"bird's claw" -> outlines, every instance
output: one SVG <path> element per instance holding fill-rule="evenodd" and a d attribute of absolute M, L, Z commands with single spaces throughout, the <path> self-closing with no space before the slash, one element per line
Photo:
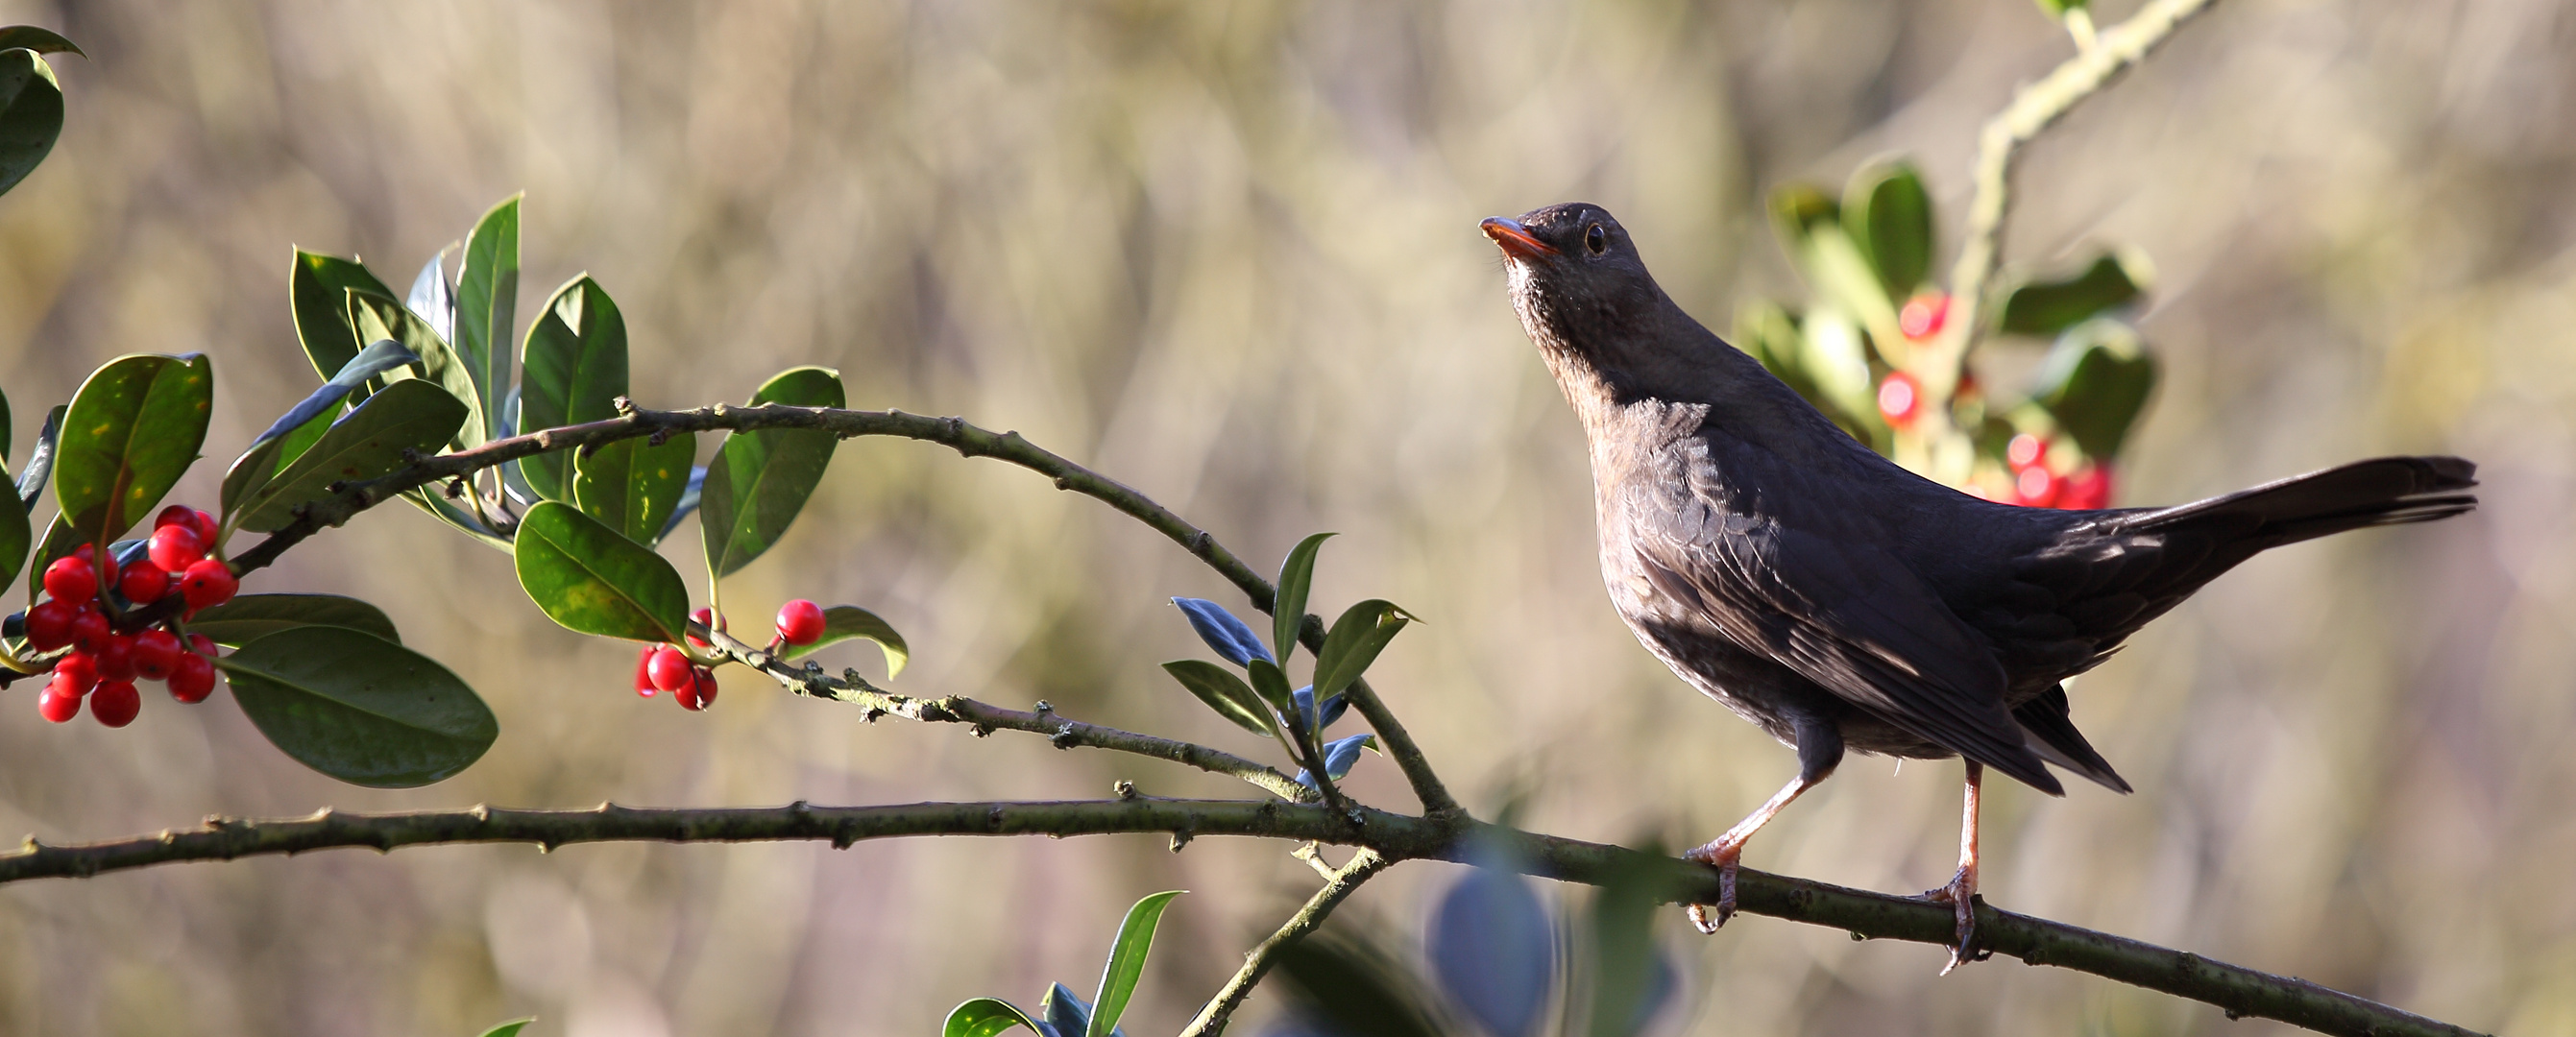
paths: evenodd
<path fill-rule="evenodd" d="M 1737 910 L 1736 887 L 1741 847 L 1726 847 L 1713 843 L 1685 853 L 1683 858 L 1715 867 L 1719 874 L 1720 895 L 1715 905 L 1693 903 L 1687 906 L 1687 915 L 1694 926 L 1705 935 L 1715 935 Z"/>
<path fill-rule="evenodd" d="M 1950 959 L 1939 974 L 1947 975 L 1964 963 L 1984 960 L 1991 957 L 1992 952 L 1973 946 L 1976 935 L 1975 908 L 1980 901 L 1976 891 L 1976 876 L 1973 869 L 1962 867 L 1948 884 L 1922 894 L 1923 899 L 1936 903 L 1947 903 L 1953 905 L 1956 921 L 1955 938 L 1950 948 Z"/>

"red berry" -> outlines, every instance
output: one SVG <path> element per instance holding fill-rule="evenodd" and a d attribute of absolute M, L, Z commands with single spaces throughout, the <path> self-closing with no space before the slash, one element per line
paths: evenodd
<path fill-rule="evenodd" d="M 176 524 L 184 525 L 194 528 L 196 511 L 183 504 L 171 504 L 160 511 L 155 518 L 154 530 Z"/>
<path fill-rule="evenodd" d="M 2029 433 L 2022 433 L 2012 437 L 2007 446 L 2006 457 L 2013 471 L 2018 472 L 2040 463 L 2044 459 L 2048 446 L 2047 441 Z"/>
<path fill-rule="evenodd" d="M 98 589 L 98 574 L 90 562 L 75 556 L 56 559 L 46 568 L 42 582 L 46 593 L 54 599 L 76 604 L 94 600 Z"/>
<path fill-rule="evenodd" d="M 56 600 L 50 600 L 34 606 L 27 611 L 24 623 L 25 634 L 30 646 L 40 652 L 50 652 L 71 644 L 73 623 L 80 610 L 72 603 Z"/>
<path fill-rule="evenodd" d="M 815 603 L 805 599 L 795 599 L 782 606 L 776 617 L 777 635 L 789 645 L 809 645 L 821 637 L 825 627 L 824 611 Z"/>
<path fill-rule="evenodd" d="M 643 646 L 639 655 L 633 682 L 634 689 L 641 697 L 652 697 L 657 691 L 650 677 L 650 664 L 658 652 L 660 646 L 648 644 Z"/>
<path fill-rule="evenodd" d="M 95 549 L 93 544 L 84 543 L 77 546 L 70 556 L 75 557 L 85 562 L 95 562 Z"/>
<path fill-rule="evenodd" d="M 2078 510 L 2092 510 L 2108 507 L 2111 490 L 2111 476 L 2106 466 L 2088 466 L 2067 480 L 2057 502 L 2057 507 Z"/>
<path fill-rule="evenodd" d="M 106 681 L 97 687 L 91 698 L 90 706 L 93 716 L 109 728 L 120 728 L 131 723 L 139 713 L 140 701 L 138 690 L 131 681 Z"/>
<path fill-rule="evenodd" d="M 137 674 L 144 679 L 167 680 L 185 652 L 177 636 L 165 630 L 153 629 L 145 632 L 134 638 L 131 656 Z"/>
<path fill-rule="evenodd" d="M 675 699 L 683 708 L 693 711 L 701 710 L 711 705 L 717 695 L 717 685 L 711 669 L 700 666 L 691 668 L 688 682 L 680 689 L 675 689 Z"/>
<path fill-rule="evenodd" d="M 1899 313 L 1900 330 L 1908 339 L 1921 339 L 1939 333 L 1946 322 L 1949 299 L 1945 294 L 1930 293 L 1908 300 Z"/>
<path fill-rule="evenodd" d="M 214 665 L 206 656 L 182 652 L 167 679 L 168 690 L 176 701 L 189 704 L 200 702 L 210 694 L 215 684 L 216 673 Z"/>
<path fill-rule="evenodd" d="M 209 659 L 215 658 L 218 654 L 218 644 L 204 634 L 189 634 L 188 639 L 188 650 Z"/>
<path fill-rule="evenodd" d="M 102 681 L 133 681 L 138 673 L 132 652 L 134 644 L 133 638 L 127 635 L 111 633 L 105 642 L 95 654 L 99 676 Z"/>
<path fill-rule="evenodd" d="M 148 552 L 153 565 L 167 571 L 184 571 L 205 556 L 205 546 L 192 521 L 186 524 L 167 525 L 156 530 L 149 539 Z"/>
<path fill-rule="evenodd" d="M 124 570 L 119 577 L 118 592 L 130 603 L 137 606 L 147 605 L 157 601 L 166 594 L 171 584 L 169 574 L 154 565 L 138 565 Z"/>
<path fill-rule="evenodd" d="M 54 681 L 66 684 L 74 694 L 86 694 L 100 682 L 100 669 L 94 656 L 83 652 L 72 652 L 56 661 L 54 669 Z"/>
<path fill-rule="evenodd" d="M 710 608 L 699 608 L 691 613 L 690 617 L 695 623 L 714 629 L 714 618 Z M 686 637 L 690 644 L 703 648 L 713 647 L 710 642 L 701 639 L 692 633 Z"/>
<path fill-rule="evenodd" d="M 77 716 L 81 708 L 82 694 L 65 689 L 59 677 L 45 688 L 39 699 L 40 715 L 50 722 L 59 723 L 67 722 Z"/>
<path fill-rule="evenodd" d="M 199 560 L 188 566 L 180 582 L 180 588 L 188 606 L 192 610 L 220 605 L 233 597 L 238 588 L 238 580 L 226 562 L 210 558 Z"/>
<path fill-rule="evenodd" d="M 2062 487 L 2062 480 L 2043 466 L 2023 468 L 2016 478 L 2016 504 L 2033 507 L 2050 507 L 2054 505 Z"/>
<path fill-rule="evenodd" d="M 688 685 L 691 664 L 684 652 L 674 646 L 664 645 L 656 648 L 646 665 L 648 676 L 652 685 L 663 691 L 677 691 Z"/>
<path fill-rule="evenodd" d="M 107 618 L 93 607 L 83 606 L 76 615 L 71 628 L 73 646 L 81 652 L 94 653 L 103 648 L 113 633 Z"/>
<path fill-rule="evenodd" d="M 216 544 L 219 525 L 214 515 L 201 509 L 193 509 L 195 527 L 201 542 L 210 552 Z"/>
<path fill-rule="evenodd" d="M 1919 413 L 1921 400 L 1920 385 L 1914 377 L 1902 371 L 1890 372 L 1877 391 L 1877 404 L 1882 414 L 1891 425 L 1902 427 L 1909 425 Z"/>

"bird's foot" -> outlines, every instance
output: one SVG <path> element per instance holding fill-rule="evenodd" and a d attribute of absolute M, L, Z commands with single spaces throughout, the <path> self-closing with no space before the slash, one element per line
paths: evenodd
<path fill-rule="evenodd" d="M 1962 866 L 1948 884 L 1922 894 L 1923 899 L 1936 903 L 1953 904 L 1956 920 L 1955 937 L 1949 962 L 1940 972 L 1945 976 L 1966 962 L 1983 960 L 1991 956 L 1991 951 L 1975 948 L 1973 944 L 1976 935 L 1975 918 L 1977 876 L 1975 866 Z"/>
<path fill-rule="evenodd" d="M 1722 838 L 1682 854 L 1684 859 L 1715 866 L 1719 873 L 1720 895 L 1716 904 L 1689 904 L 1686 913 L 1693 925 L 1704 934 L 1714 935 L 1736 912 L 1736 884 L 1743 842 Z"/>

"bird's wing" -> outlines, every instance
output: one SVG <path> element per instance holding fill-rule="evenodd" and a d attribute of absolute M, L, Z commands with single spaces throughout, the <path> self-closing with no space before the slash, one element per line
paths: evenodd
<path fill-rule="evenodd" d="M 1653 479 L 1637 480 L 1627 505 L 1632 548 L 1659 592 L 1686 603 L 1732 641 L 1766 654 L 1831 692 L 1914 734 L 2053 794 L 2062 793 L 2005 704 L 2006 676 L 1989 649 L 1918 576 L 1869 532 L 1880 516 L 1861 514 L 1840 502 L 1801 501 L 1787 488 L 1823 481 L 1822 473 L 1770 470 L 1762 458 L 1725 458 L 1726 484 L 1769 487 L 1769 492 L 1740 492 L 1722 484 L 1706 458 L 1707 440 L 1694 440 L 1690 457 L 1677 457 Z"/>

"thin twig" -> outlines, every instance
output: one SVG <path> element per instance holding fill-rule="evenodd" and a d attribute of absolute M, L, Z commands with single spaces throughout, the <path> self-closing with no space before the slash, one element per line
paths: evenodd
<path fill-rule="evenodd" d="M 701 809 L 641 809 L 606 805 L 592 810 L 552 811 L 491 808 L 400 814 L 323 813 L 287 820 L 210 819 L 200 828 L 81 845 L 49 846 L 30 838 L 25 849 L 0 856 L 0 883 L 47 877 L 83 877 L 165 863 L 224 860 L 342 847 L 393 848 L 450 843 L 531 843 L 543 848 L 602 841 L 717 842 L 827 840 L 840 847 L 865 839 L 926 835 L 1079 835 L 1125 833 L 1249 836 L 1362 847 L 1389 861 L 1509 859 L 1529 874 L 1593 885 L 1636 874 L 1637 851 L 1523 832 L 1464 820 L 1408 817 L 1359 806 L 1348 812 L 1276 801 L 1177 800 L 1138 797 L 1099 801 L 931 803 L 892 806 Z M 1977 923 L 1981 945 L 2000 955 L 2080 971 L 2210 1004 L 2235 1015 L 2264 1017 L 2348 1037 L 2473 1037 L 2469 1031 L 2322 987 L 2064 924 L 1980 905 Z M 1948 905 L 1741 869 L 1736 883 L 1739 911 L 1844 930 L 1864 939 L 1895 939 L 1946 948 L 1956 923 Z M 1706 901 L 1716 897 L 1717 875 L 1706 866 L 1659 857 L 1675 902 Z"/>
<path fill-rule="evenodd" d="M 1247 999 L 1284 950 L 1317 929 L 1332 911 L 1364 882 L 1394 863 L 1373 849 L 1362 848 L 1345 866 L 1328 874 L 1325 885 L 1269 937 L 1247 954 L 1245 962 L 1184 1030 L 1180 1037 L 1211 1037 L 1222 1032 L 1234 1011 Z"/>

